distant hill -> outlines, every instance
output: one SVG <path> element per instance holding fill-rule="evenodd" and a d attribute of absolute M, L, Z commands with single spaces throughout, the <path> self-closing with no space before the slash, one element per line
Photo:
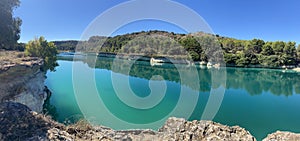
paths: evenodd
<path fill-rule="evenodd" d="M 79 41 L 73 40 L 68 40 L 64 41 L 53 41 L 53 43 L 57 46 L 58 50 L 69 51 L 75 51 L 75 49 Z"/>

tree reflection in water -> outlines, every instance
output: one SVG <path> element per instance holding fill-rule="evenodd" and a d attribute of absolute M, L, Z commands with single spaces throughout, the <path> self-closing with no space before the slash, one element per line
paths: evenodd
<path fill-rule="evenodd" d="M 226 89 L 243 89 L 247 91 L 250 95 L 260 95 L 265 91 L 277 95 L 291 96 L 293 93 L 300 94 L 300 78 L 299 73 L 291 71 L 287 71 L 283 70 L 250 68 L 231 68 L 227 67 L 226 70 L 227 77 L 226 84 Z M 196 90 L 194 83 L 185 82 L 184 84 L 180 81 L 180 77 L 177 69 L 184 69 L 184 71 L 189 71 L 189 66 L 185 65 L 179 65 L 181 66 L 176 68 L 174 64 L 166 64 L 155 66 L 151 66 L 149 62 L 143 61 L 135 61 L 131 67 L 129 75 L 134 77 L 138 77 L 143 78 L 150 80 L 152 76 L 156 75 L 160 75 L 166 80 L 179 83 L 189 87 Z M 101 69 L 111 70 L 115 72 L 125 74 L 122 70 L 127 65 L 129 60 L 124 60 L 120 59 L 116 60 L 117 66 L 114 70 L 112 70 L 112 66 L 114 62 L 114 58 L 98 57 L 95 61 L 95 56 L 87 59 L 86 56 L 82 56 L 74 60 L 78 61 L 82 61 L 87 64 L 92 68 L 94 67 L 90 64 L 94 64 L 96 60 L 95 67 Z M 200 82 L 200 92 L 206 92 L 210 91 L 211 85 L 211 77 L 212 71 L 219 71 L 217 70 L 197 67 Z M 66 56 L 57 58 L 60 60 L 73 60 L 73 56 L 65 57 Z M 193 75 L 188 76 L 193 78 Z"/>

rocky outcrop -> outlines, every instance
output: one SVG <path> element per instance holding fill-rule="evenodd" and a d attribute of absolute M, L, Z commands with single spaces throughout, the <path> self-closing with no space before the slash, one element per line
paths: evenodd
<path fill-rule="evenodd" d="M 228 141 L 254 141 L 256 140 L 249 132 L 242 128 L 237 126 L 230 127 L 223 125 L 210 121 L 194 121 L 190 122 L 183 119 L 177 118 L 169 118 L 166 122 L 164 126 L 157 131 L 147 130 L 137 130 L 119 131 L 115 131 L 109 128 L 103 127 L 79 126 L 81 127 L 88 128 L 88 130 L 84 129 L 82 130 L 75 125 L 67 127 L 67 131 L 63 131 L 56 129 L 52 129 L 48 131 L 49 135 L 48 137 L 52 140 L 53 139 L 73 140 L 77 139 L 82 140 L 134 140 L 138 141 L 145 140 L 166 140 L 177 141 L 181 140 L 186 141 L 194 140 L 196 141 L 200 140 L 207 141 L 217 141 L 221 140 Z"/>
<path fill-rule="evenodd" d="M 44 81 L 45 79 L 45 73 L 40 70 L 41 65 L 43 64 L 43 60 L 38 58 L 28 57 L 23 57 L 19 58 L 15 55 L 15 59 L 13 55 L 8 59 L 0 59 L 0 102 L 9 101 L 13 101 L 21 103 L 27 105 L 30 109 L 38 112 L 42 112 L 44 100 L 48 97 L 45 91 Z M 13 54 L 8 52 L 5 54 Z"/>
<path fill-rule="evenodd" d="M 26 106 L 22 104 L 13 102 L 4 102 L 0 104 L 0 141 L 5 140 L 9 141 L 18 140 L 43 140 L 47 139 L 47 131 L 51 129 L 52 128 L 57 128 L 59 129 L 64 127 L 64 126 L 51 120 L 43 115 L 32 111 Z"/>
<path fill-rule="evenodd" d="M 106 127 L 100 126 L 92 126 L 86 122 L 81 121 L 74 125 L 65 126 L 56 122 L 41 114 L 32 111 L 26 106 L 19 103 L 9 102 L 0 103 L 0 140 L 134 140 L 138 141 L 143 140 L 205 140 L 209 141 L 213 140 L 238 141 L 255 141 L 255 139 L 249 132 L 242 128 L 237 126 L 230 127 L 210 121 L 188 121 L 178 118 L 171 118 L 167 120 L 164 126 L 157 131 L 147 130 L 132 130 L 116 131 Z"/>
<path fill-rule="evenodd" d="M 164 135 L 168 135 L 169 139 L 174 140 L 196 140 L 211 141 L 215 140 L 216 141 L 220 140 L 227 141 L 254 141 L 256 140 L 249 132 L 242 128 L 238 126 L 233 126 L 231 127 L 210 121 L 203 121 L 205 120 L 197 121 L 195 120 L 190 122 L 183 119 L 173 118 L 169 118 L 163 127 L 159 129 L 159 133 L 160 132 L 164 133 Z"/>
<path fill-rule="evenodd" d="M 262 140 L 265 141 L 300 141 L 300 134 L 290 133 L 292 132 L 277 131 L 277 132 L 270 134 L 264 139 Z"/>

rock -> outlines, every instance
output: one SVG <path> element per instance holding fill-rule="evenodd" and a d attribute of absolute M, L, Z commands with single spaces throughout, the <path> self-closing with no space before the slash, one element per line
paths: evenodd
<path fill-rule="evenodd" d="M 157 131 L 147 129 L 143 130 L 125 130 L 117 131 L 107 127 L 99 126 L 92 127 L 88 122 L 81 121 L 76 124 L 67 126 L 60 124 L 41 114 L 32 111 L 26 106 L 20 103 L 8 102 L 0 103 L 0 140 L 63 140 L 67 141 L 80 140 L 105 140 L 109 141 L 116 140 L 136 141 L 145 140 L 168 140 L 172 141 L 179 140 L 191 140 L 216 141 L 220 140 L 227 141 L 256 141 L 256 139 L 246 130 L 238 126 L 233 126 L 231 127 L 214 122 L 201 120 L 202 121 L 186 121 L 185 119 L 170 117 L 163 126 Z M 270 135 L 262 141 L 288 141 L 292 140 L 295 141 L 300 140 L 300 134 L 278 131 Z"/>
<path fill-rule="evenodd" d="M 223 125 L 210 121 L 188 121 L 178 118 L 171 118 L 167 120 L 164 126 L 159 129 L 159 131 L 155 131 L 147 129 L 143 130 L 129 130 L 117 131 L 107 127 L 100 126 L 92 127 L 88 122 L 81 121 L 76 124 L 67 126 L 60 124 L 41 114 L 32 111 L 26 106 L 19 103 L 9 102 L 0 103 L 0 136 L 1 140 L 63 140 L 67 141 L 80 140 L 122 140 L 126 141 L 157 140 L 221 140 L 235 141 L 236 140 L 255 141 L 255 139 L 249 132 L 242 128 L 237 126 L 231 127 Z"/>
<path fill-rule="evenodd" d="M 45 79 L 45 74 L 42 72 L 38 72 L 35 76 L 27 80 L 27 81 L 23 86 L 23 91 L 13 97 L 12 96 L 9 100 L 21 103 L 28 106 L 31 110 L 39 112 L 42 112 L 43 108 L 44 101 L 45 101 L 47 97 L 47 93 L 45 91 L 44 81 Z"/>
<path fill-rule="evenodd" d="M 47 138 L 47 130 L 48 130 L 55 127 L 63 128 L 63 125 L 62 125 L 51 120 L 47 117 L 43 116 L 45 115 L 38 114 L 32 111 L 26 106 L 22 104 L 13 102 L 5 102 L 0 104 L 0 130 L 1 140 L 46 140 Z"/>
<path fill-rule="evenodd" d="M 264 139 L 262 140 L 265 141 L 300 141 L 300 134 L 293 133 L 289 132 L 277 131 L 277 132 L 270 134 Z"/>
<path fill-rule="evenodd" d="M 10 56 L 11 57 L 9 61 L 1 60 L 0 58 L 0 102 L 8 101 L 12 101 L 21 103 L 28 106 L 32 110 L 39 112 L 42 112 L 44 102 L 47 97 L 45 90 L 44 82 L 45 78 L 45 73 L 39 70 L 42 64 L 43 64 L 43 60 L 38 58 L 32 57 L 21 58 L 13 59 L 12 60 L 13 56 Z M 12 54 L 14 54 L 9 52 L 5 54 Z M 4 56 L 6 57 L 6 59 L 9 55 Z"/>
<path fill-rule="evenodd" d="M 221 124 L 210 121 L 203 121 L 205 120 L 197 121 L 192 121 L 192 122 L 177 118 L 169 118 L 166 122 L 164 126 L 159 129 L 159 132 L 166 134 L 172 138 L 181 140 L 203 140 L 207 141 L 214 140 L 218 140 L 239 141 L 254 141 L 256 140 L 249 132 L 242 128 L 238 126 L 229 127 Z"/>
<path fill-rule="evenodd" d="M 300 68 L 298 67 L 293 69 L 293 70 L 297 72 L 300 72 Z"/>
<path fill-rule="evenodd" d="M 8 70 L 13 67 L 17 66 L 21 66 L 32 67 L 36 65 L 40 66 L 41 65 L 43 64 L 43 60 L 37 57 L 25 57 L 25 56 L 24 52 L 8 51 L 0 51 L 0 73 L 4 72 Z"/>

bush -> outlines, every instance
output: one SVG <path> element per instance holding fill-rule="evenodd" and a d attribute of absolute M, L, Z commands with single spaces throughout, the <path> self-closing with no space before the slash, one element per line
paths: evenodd
<path fill-rule="evenodd" d="M 40 38 L 35 38 L 35 39 L 28 42 L 25 48 L 25 54 L 28 56 L 35 57 L 39 57 L 43 59 L 44 59 L 44 65 L 42 69 L 46 72 L 49 68 L 51 71 L 54 71 L 56 66 L 58 66 L 58 65 L 56 61 L 56 55 L 58 54 L 56 46 L 51 42 L 47 42 L 44 37 L 38 37 Z"/>

